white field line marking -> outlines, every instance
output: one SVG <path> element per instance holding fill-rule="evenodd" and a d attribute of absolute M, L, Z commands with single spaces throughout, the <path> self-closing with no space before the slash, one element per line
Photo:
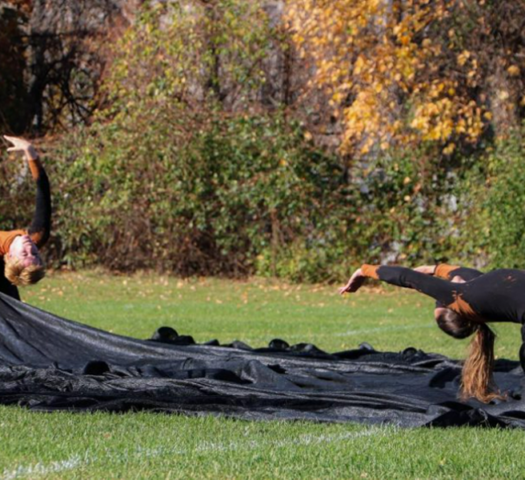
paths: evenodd
<path fill-rule="evenodd" d="M 332 443 L 336 441 L 351 440 L 358 438 L 376 435 L 387 430 L 383 428 L 371 428 L 367 430 L 359 432 L 349 432 L 340 434 L 320 435 L 305 434 L 291 440 L 287 439 L 261 442 L 256 441 L 230 442 L 214 442 L 206 441 L 198 444 L 191 452 L 207 453 L 249 450 L 256 450 L 262 447 L 273 447 L 282 448 L 290 446 L 306 446 L 315 444 Z M 189 449 L 179 449 L 171 447 L 161 447 L 154 449 L 143 449 L 139 446 L 134 454 L 139 453 L 146 457 L 154 457 L 167 454 L 178 454 L 185 455 L 189 453 Z"/>
<path fill-rule="evenodd" d="M 368 328 L 349 330 L 345 332 L 333 333 L 319 332 L 315 333 L 316 338 L 319 337 L 342 337 L 365 334 L 374 333 L 389 332 L 422 329 L 431 329 L 436 328 L 436 324 L 418 324 L 414 325 L 399 325 Z M 282 339 L 290 343 L 290 339 L 303 339 L 303 343 L 307 343 L 305 334 L 287 334 L 282 336 Z M 260 342 L 260 338 L 253 339 L 248 337 L 242 340 L 249 345 L 256 345 Z"/>
<path fill-rule="evenodd" d="M 66 460 L 60 461 L 53 461 L 48 464 L 40 463 L 40 462 L 34 465 L 26 466 L 19 465 L 14 469 L 10 471 L 4 471 L 2 475 L 2 480 L 8 480 L 25 477 L 34 478 L 37 476 L 42 476 L 54 473 L 58 473 L 74 469 L 86 464 L 89 462 L 87 455 L 84 459 L 79 455 L 75 455 Z"/>
<path fill-rule="evenodd" d="M 290 440 L 285 439 L 273 441 L 214 442 L 208 441 L 202 442 L 193 448 L 167 447 L 161 447 L 153 449 L 146 449 L 140 446 L 131 451 L 125 450 L 121 453 L 108 452 L 103 456 L 91 455 L 87 451 L 82 455 L 76 454 L 65 460 L 51 462 L 46 464 L 41 462 L 29 466 L 19 465 L 13 469 L 2 473 L 1 480 L 12 480 L 27 477 L 33 479 L 37 477 L 77 469 L 100 461 L 109 460 L 128 461 L 138 457 L 148 458 L 172 455 L 186 455 L 190 453 L 209 453 L 239 451 L 246 450 L 250 451 L 269 446 L 276 448 L 282 448 L 292 446 L 305 446 L 349 440 L 376 435 L 383 433 L 391 433 L 393 426 L 388 429 L 382 427 L 378 427 L 359 432 L 349 432 L 340 434 L 324 435 L 318 435 L 306 434 Z"/>
<path fill-rule="evenodd" d="M 335 336 L 340 337 L 345 336 L 350 336 L 365 333 L 389 332 L 392 331 L 400 331 L 418 329 L 428 329 L 435 328 L 435 324 L 417 324 L 415 325 L 404 325 L 392 326 L 376 327 L 367 329 L 363 329 L 351 330 L 341 333 L 332 334 Z"/>

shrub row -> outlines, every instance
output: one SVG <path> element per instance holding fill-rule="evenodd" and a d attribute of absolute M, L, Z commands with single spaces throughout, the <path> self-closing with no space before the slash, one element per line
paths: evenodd
<path fill-rule="evenodd" d="M 192 135 L 182 137 L 176 108 L 172 106 L 146 115 L 130 115 L 116 127 L 110 123 L 98 123 L 47 145 L 45 161 L 53 183 L 54 231 L 47 254 L 51 264 L 75 267 L 97 264 L 122 271 L 150 268 L 179 275 L 216 275 L 241 276 L 254 273 L 284 277 L 296 281 L 339 280 L 362 261 L 413 264 L 450 258 L 468 265 L 522 267 L 525 262 L 525 180 L 522 136 L 518 132 L 466 167 L 466 160 L 461 168 L 446 167 L 419 152 L 393 152 L 368 165 L 349 165 L 340 158 L 317 149 L 306 137 L 302 127 L 281 113 L 272 115 L 194 118 Z M 4 158 L 1 164 L 0 224 L 4 230 L 30 222 L 34 191 L 22 161 Z"/>

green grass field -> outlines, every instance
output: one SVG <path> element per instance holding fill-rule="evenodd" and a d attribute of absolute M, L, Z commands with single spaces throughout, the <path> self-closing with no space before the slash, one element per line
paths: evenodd
<path fill-rule="evenodd" d="M 296 422 L 250 422 L 209 417 L 190 418 L 172 415 L 138 413 L 119 415 L 102 414 L 34 413 L 15 407 L 0 407 L 0 479 L 38 479 L 239 478 L 358 478 L 376 479 L 437 478 L 525 478 L 525 435 L 523 431 L 468 429 L 401 429 L 393 427 L 373 427 L 354 424 L 337 425 Z M 289 285 L 275 281 L 260 279 L 244 282 L 208 279 L 183 281 L 179 279 L 146 275 L 127 277 L 88 272 L 53 275 L 37 286 L 23 291 L 24 300 L 53 313 L 117 333 L 147 339 L 159 326 L 169 325 L 199 341 L 216 338 L 225 343 L 239 338 L 257 348 L 278 337 L 293 343 L 311 342 L 328 351 L 354 348 L 364 340 L 378 349 L 396 351 L 411 346 L 460 358 L 464 357 L 466 343 L 448 338 L 433 325 L 431 301 L 413 292 L 369 289 L 343 299 L 337 295 L 335 287 Z M 497 357 L 516 358 L 520 343 L 519 327 L 514 325 L 497 326 Z"/>

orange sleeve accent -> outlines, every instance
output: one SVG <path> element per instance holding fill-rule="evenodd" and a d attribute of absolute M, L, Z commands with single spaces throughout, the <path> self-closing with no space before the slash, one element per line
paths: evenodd
<path fill-rule="evenodd" d="M 29 169 L 30 169 L 32 176 L 35 181 L 39 179 L 40 175 L 40 171 L 42 168 L 42 166 L 40 162 L 39 157 L 35 157 L 37 158 L 32 158 L 28 160 Z"/>
<path fill-rule="evenodd" d="M 459 295 L 455 295 L 455 301 L 447 307 L 451 309 L 457 313 L 467 318 L 474 318 L 478 316 L 471 306 Z"/>
<path fill-rule="evenodd" d="M 447 280 L 450 280 L 449 274 L 453 271 L 461 267 L 458 266 L 445 264 L 438 264 L 436 268 L 434 274 L 434 276 Z"/>
<path fill-rule="evenodd" d="M 379 267 L 380 266 L 375 266 L 367 264 L 363 264 L 365 265 L 362 265 L 361 270 L 364 276 L 375 279 L 379 279 L 379 277 L 377 271 Z"/>
<path fill-rule="evenodd" d="M 26 235 L 28 231 L 22 230 L 14 230 L 10 231 L 4 231 L 0 232 L 0 255 L 2 256 L 7 254 L 12 243 L 15 237 L 22 235 Z"/>

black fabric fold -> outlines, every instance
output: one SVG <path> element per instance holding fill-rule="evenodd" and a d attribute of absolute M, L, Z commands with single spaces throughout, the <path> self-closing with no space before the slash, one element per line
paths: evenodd
<path fill-rule="evenodd" d="M 411 347 L 399 353 L 375 351 L 368 343 L 352 350 L 330 354 L 309 343 L 292 345 L 281 339 L 274 339 L 266 348 L 253 348 L 239 340 L 223 346 L 216 340 L 197 345 L 190 335 L 180 335 L 173 327 L 162 327 L 147 341 L 120 336 L 59 317 L 0 294 L 0 404 L 19 405 L 38 411 L 121 412 L 146 410 L 194 415 L 212 414 L 251 420 L 305 420 L 329 422 L 359 422 L 371 424 L 385 423 L 408 427 L 425 426 L 444 427 L 466 425 L 525 428 L 525 402 L 522 398 L 523 372 L 518 362 L 503 360 L 496 362 L 496 381 L 502 390 L 510 392 L 507 400 L 485 405 L 473 400 L 465 403 L 457 399 L 461 367 L 457 362 L 441 355 L 426 353 Z"/>

